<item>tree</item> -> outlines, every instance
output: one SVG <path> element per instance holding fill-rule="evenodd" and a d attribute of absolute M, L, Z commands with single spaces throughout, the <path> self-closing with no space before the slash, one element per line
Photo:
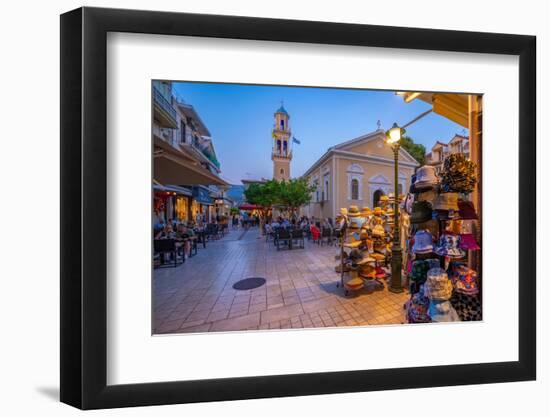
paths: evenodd
<path fill-rule="evenodd" d="M 424 145 L 415 143 L 413 139 L 405 135 L 401 140 L 401 146 L 422 165 L 424 164 L 425 160 L 426 149 Z"/>
<path fill-rule="evenodd" d="M 308 204 L 311 200 L 311 193 L 315 190 L 315 186 L 310 186 L 305 179 L 291 179 L 288 181 L 282 181 L 279 186 L 277 202 L 280 205 L 286 208 L 290 214 L 295 214 L 297 209 L 302 206 Z"/>
<path fill-rule="evenodd" d="M 259 206 L 260 220 L 260 225 L 261 233 L 264 234 L 264 227 L 266 218 L 269 211 L 276 202 L 279 194 L 279 183 L 275 180 L 270 180 L 264 183 L 251 183 L 244 192 L 244 195 L 248 203 Z"/>
<path fill-rule="evenodd" d="M 252 183 L 244 192 L 245 197 L 248 203 L 256 205 L 260 207 L 260 224 L 263 232 L 263 226 L 268 213 L 274 205 L 280 206 L 284 210 L 289 212 L 290 215 L 295 214 L 297 209 L 302 206 L 309 203 L 311 199 L 311 194 L 316 188 L 308 185 L 306 179 L 292 179 L 287 181 L 270 180 L 264 183 Z"/>

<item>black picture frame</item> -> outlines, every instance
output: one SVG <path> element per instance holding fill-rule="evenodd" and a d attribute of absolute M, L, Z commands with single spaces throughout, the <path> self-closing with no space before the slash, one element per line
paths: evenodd
<path fill-rule="evenodd" d="M 61 205 L 61 401 L 79 408 L 88 409 L 292 396 L 534 380 L 536 376 L 536 104 L 536 38 L 531 36 L 288 20 L 146 11 L 93 8 L 85 7 L 61 15 Z M 108 32 L 120 32 L 328 44 L 514 55 L 519 56 L 519 254 L 519 361 L 508 362 L 265 376 L 120 385 L 107 386 L 107 284 L 107 119 L 106 102 L 107 92 L 106 49 Z"/>

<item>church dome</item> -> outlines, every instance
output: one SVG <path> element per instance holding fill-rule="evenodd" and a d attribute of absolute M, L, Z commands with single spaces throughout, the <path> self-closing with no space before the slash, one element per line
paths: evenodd
<path fill-rule="evenodd" d="M 288 113 L 282 104 L 279 109 L 275 112 L 278 113 L 284 114 L 288 116 Z"/>

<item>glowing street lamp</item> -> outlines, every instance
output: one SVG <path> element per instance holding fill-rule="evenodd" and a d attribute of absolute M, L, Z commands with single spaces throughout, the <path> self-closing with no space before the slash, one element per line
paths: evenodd
<path fill-rule="evenodd" d="M 402 281 L 402 252 L 400 240 L 399 219 L 399 206 L 398 202 L 399 198 L 398 181 L 398 160 L 400 143 L 405 134 L 405 130 L 394 123 L 390 129 L 386 133 L 386 141 L 391 147 L 394 153 L 394 209 L 394 227 L 392 251 L 392 260 L 391 264 L 392 270 L 391 281 L 389 290 L 395 293 L 399 293 L 403 292 Z"/>

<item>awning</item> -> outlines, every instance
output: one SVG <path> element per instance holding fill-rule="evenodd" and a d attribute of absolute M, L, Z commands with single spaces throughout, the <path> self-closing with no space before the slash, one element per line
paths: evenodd
<path fill-rule="evenodd" d="M 248 204 L 244 204 L 239 206 L 239 209 L 244 210 L 249 210 L 262 209 L 263 207 L 258 205 Z"/>
<path fill-rule="evenodd" d="M 158 184 L 153 184 L 153 188 L 155 191 L 172 192 L 176 193 L 178 195 L 188 196 L 192 196 L 192 191 L 188 188 L 178 186 L 174 185 L 164 185 L 160 184 L 156 183 Z"/>
<path fill-rule="evenodd" d="M 402 93 L 397 93 L 403 96 L 405 102 L 410 102 L 416 99 L 419 99 L 432 105 L 433 112 L 434 112 L 466 128 L 469 128 L 468 101 L 468 94 L 462 94 L 431 93 L 411 92 L 404 92 Z"/>
<path fill-rule="evenodd" d="M 213 205 L 214 203 L 213 199 L 210 197 L 209 192 L 208 190 L 202 187 L 193 187 L 193 198 L 199 203 L 205 205 Z"/>
<path fill-rule="evenodd" d="M 213 185 L 228 185 L 228 183 L 215 174 L 202 166 L 192 157 L 174 148 L 169 144 L 160 139 L 155 136 L 154 141 L 155 147 L 153 165 L 154 163 L 154 180 L 163 184 Z"/>

